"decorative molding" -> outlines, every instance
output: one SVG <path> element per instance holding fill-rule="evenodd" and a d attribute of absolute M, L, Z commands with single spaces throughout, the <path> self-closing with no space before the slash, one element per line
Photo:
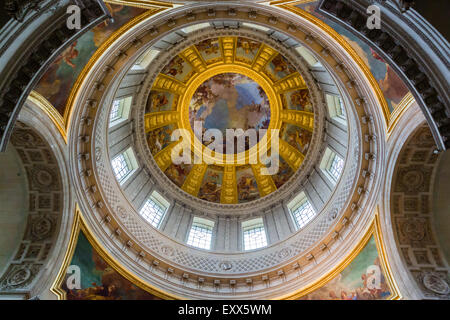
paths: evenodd
<path fill-rule="evenodd" d="M 390 196 L 390 214 L 397 248 L 403 258 L 403 262 L 415 280 L 425 299 L 449 299 L 448 282 L 449 269 L 436 238 L 433 228 L 432 204 L 433 198 L 433 186 L 439 155 L 435 153 L 436 147 L 428 126 L 423 125 L 417 129 L 413 133 L 402 147 L 397 159 L 395 170 L 393 174 Z"/>
<path fill-rule="evenodd" d="M 378 52 L 397 72 L 411 91 L 426 117 L 439 150 L 446 150 L 450 145 L 450 103 L 449 90 L 450 86 L 448 74 L 450 63 L 448 54 L 450 51 L 448 43 L 441 35 L 418 14 L 413 9 L 404 14 L 405 4 L 411 1 L 382 1 L 382 29 L 369 30 L 366 24 L 368 16 L 365 9 L 373 2 L 362 0 L 321 0 L 317 10 L 321 14 L 345 27 L 354 33 Z M 404 3 L 400 6 L 401 12 L 393 9 L 392 3 L 398 7 L 399 3 Z"/>
<path fill-rule="evenodd" d="M 319 161 L 320 153 L 324 143 L 324 121 L 326 108 L 323 95 L 309 70 L 305 67 L 307 63 L 298 55 L 278 44 L 272 39 L 260 32 L 241 28 L 237 30 L 207 30 L 199 31 L 194 35 L 181 42 L 155 58 L 154 62 L 147 71 L 148 74 L 143 83 L 136 99 L 137 111 L 133 116 L 135 129 L 135 145 L 137 154 L 143 159 L 142 164 L 149 168 L 152 176 L 160 186 L 173 185 L 172 181 L 163 173 L 153 159 L 151 152 L 147 145 L 147 141 L 143 129 L 144 125 L 143 121 L 148 94 L 160 75 L 161 69 L 176 55 L 200 41 L 207 39 L 221 37 L 242 36 L 263 43 L 259 51 L 269 47 L 274 52 L 279 52 L 287 58 L 302 75 L 308 87 L 311 101 L 314 106 L 314 128 L 313 137 L 310 144 L 312 148 L 308 152 L 308 156 L 298 170 L 298 165 L 292 164 L 295 173 L 283 186 L 266 196 L 248 203 L 233 204 L 231 205 L 208 202 L 183 192 L 178 188 L 168 190 L 165 192 L 178 201 L 193 208 L 200 206 L 206 211 L 214 214 L 229 215 L 247 214 L 251 212 L 262 212 L 269 206 L 279 201 L 281 194 L 299 193 L 300 182 L 311 170 L 314 164 Z M 270 117 L 278 118 L 275 114 Z M 188 128 L 188 123 L 183 126 Z M 252 61 L 258 61 L 257 57 Z M 275 101 L 281 106 L 281 102 Z"/>
<path fill-rule="evenodd" d="M 390 113 L 388 105 L 383 93 L 378 83 L 374 77 L 370 69 L 353 48 L 343 37 L 332 28 L 318 18 L 299 8 L 294 6 L 296 3 L 283 4 L 277 5 L 282 9 L 309 20 L 313 21 L 333 37 L 340 46 L 342 46 L 349 55 L 353 61 L 355 61 L 363 72 L 376 94 L 380 106 L 383 113 L 386 126 L 389 122 L 390 117 Z M 346 69 L 340 61 L 339 61 L 331 68 L 340 73 L 346 74 Z M 309 33 L 305 38 L 306 42 L 312 43 L 315 41 Z M 361 104 L 357 102 L 361 99 L 355 99 L 356 104 Z M 320 48 L 324 48 L 321 44 Z"/>
<path fill-rule="evenodd" d="M 79 75 L 72 88 L 69 95 L 66 105 L 64 109 L 64 119 L 66 126 L 66 131 L 69 131 L 72 120 L 72 116 L 75 100 L 77 95 L 78 95 L 81 84 L 84 82 L 89 72 L 93 67 L 100 57 L 107 51 L 111 44 L 121 37 L 124 33 L 132 28 L 144 20 L 163 11 L 162 9 L 158 9 L 154 10 L 149 10 L 134 18 L 125 24 L 113 33 L 96 51 L 89 60 Z M 118 58 L 124 58 L 125 56 L 123 51 L 119 51 Z"/>
<path fill-rule="evenodd" d="M 68 29 L 66 23 L 66 11 L 61 8 L 52 13 L 51 19 L 47 19 L 40 30 L 38 36 L 33 26 L 33 30 L 24 29 L 22 35 L 25 40 L 25 46 L 20 48 L 21 54 L 17 53 L 11 58 L 7 69 L 1 70 L 5 79 L 0 85 L 0 151 L 5 150 L 7 144 L 15 122 L 19 112 L 26 100 L 29 94 L 46 69 L 57 56 L 71 43 L 100 22 L 105 20 L 110 17 L 108 11 L 101 0 L 92 1 L 80 2 L 78 3 L 83 6 L 81 12 L 83 24 L 80 30 L 72 29 Z M 22 8 L 27 12 L 36 9 L 36 6 L 18 6 L 17 3 L 10 8 L 22 13 Z M 29 21 L 21 22 L 26 26 L 30 25 L 36 17 L 32 16 Z M 36 13 L 37 16 L 46 14 L 46 10 Z M 17 33 L 11 36 L 17 38 Z"/>
<path fill-rule="evenodd" d="M 62 218 L 64 198 L 62 181 L 58 163 L 48 142 L 31 127 L 21 122 L 17 122 L 11 138 L 11 143 L 17 151 L 27 174 L 29 194 L 28 220 L 24 235 L 18 250 L 0 279 L 0 294 L 13 292 L 20 293 L 29 293 L 35 284 L 39 275 L 49 261 L 55 245 Z"/>
<path fill-rule="evenodd" d="M 411 93 L 408 93 L 402 100 L 391 115 L 389 122 L 389 127 L 388 125 L 387 132 L 388 138 L 394 129 L 402 115 L 416 102 L 414 98 Z"/>
<path fill-rule="evenodd" d="M 162 9 L 172 8 L 174 5 L 170 2 L 172 1 L 161 1 L 139 0 L 106 0 L 103 2 L 112 4 L 128 6 L 142 8 L 147 9 L 164 8 Z"/>
<path fill-rule="evenodd" d="M 27 14 L 34 10 L 38 9 L 41 1 L 39 0 L 20 1 L 18 0 L 6 0 L 4 3 L 4 9 L 8 15 L 9 15 L 14 19 L 22 23 L 24 19 Z"/>
<path fill-rule="evenodd" d="M 36 91 L 32 91 L 29 96 L 28 100 L 33 103 L 52 120 L 55 125 L 66 143 L 67 143 L 67 135 L 64 121 L 60 113 L 55 109 L 51 103 Z"/>

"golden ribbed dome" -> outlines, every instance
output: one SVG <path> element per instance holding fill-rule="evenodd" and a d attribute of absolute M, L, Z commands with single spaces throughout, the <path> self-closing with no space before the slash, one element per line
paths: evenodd
<path fill-rule="evenodd" d="M 228 36 L 208 39 L 186 48 L 162 68 L 153 84 L 148 97 L 145 114 L 145 124 L 148 146 L 158 166 L 172 182 L 189 194 L 210 202 L 231 204 L 251 201 L 270 194 L 279 188 L 298 170 L 308 151 L 314 128 L 314 114 L 308 89 L 303 78 L 287 58 L 267 44 L 242 37 Z M 277 174 L 265 176 L 261 168 L 272 166 L 272 161 L 262 162 L 259 156 L 262 150 L 267 150 L 270 158 L 275 137 L 279 137 L 279 169 Z M 174 164 L 171 157 L 173 152 L 184 156 L 186 151 L 190 153 L 192 161 Z M 181 140 L 171 138 L 176 129 L 183 129 L 187 135 Z M 221 139 L 205 136 L 205 132 L 212 129 L 219 131 Z M 227 129 L 234 129 L 235 136 L 227 136 Z M 246 133 L 253 128 L 257 134 L 253 137 Z M 230 142 L 234 144 L 232 148 L 227 147 Z M 242 135 L 243 143 L 237 142 Z"/>

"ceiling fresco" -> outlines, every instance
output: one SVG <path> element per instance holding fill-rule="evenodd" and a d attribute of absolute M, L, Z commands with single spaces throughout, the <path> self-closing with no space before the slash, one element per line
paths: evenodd
<path fill-rule="evenodd" d="M 300 298 L 300 300 L 388 300 L 392 298 L 393 294 L 385 275 L 379 253 L 377 248 L 375 239 L 373 235 L 359 254 L 349 265 L 322 287 Z"/>
<path fill-rule="evenodd" d="M 225 136 L 227 129 L 240 129 L 244 130 L 253 129 L 267 129 L 270 121 L 270 107 L 268 98 L 265 92 L 256 82 L 242 74 L 234 73 L 222 73 L 208 79 L 197 88 L 191 100 L 189 108 L 189 118 L 191 125 L 191 129 L 195 130 L 194 122 L 200 122 L 205 130 L 210 129 L 218 129 Z M 241 152 L 245 150 L 227 150 L 231 153 Z M 225 154 L 226 141 L 225 137 L 222 146 Z M 251 144 L 246 146 L 246 150 L 254 145 Z"/>
<path fill-rule="evenodd" d="M 79 283 L 74 283 L 71 278 L 72 272 L 67 272 L 66 276 L 61 284 L 61 289 L 64 293 L 66 300 L 160 300 L 160 298 L 140 288 L 124 277 L 111 266 L 97 251 L 91 244 L 83 232 L 80 230 L 78 238 L 70 264 L 74 270 L 78 270 L 82 276 Z"/>
<path fill-rule="evenodd" d="M 308 1 L 295 5 L 295 6 L 308 12 L 309 13 L 322 20 L 331 27 L 343 37 L 357 53 L 368 67 L 376 80 L 385 97 L 389 110 L 386 110 L 388 114 L 393 113 L 396 108 L 400 106 L 403 100 L 405 99 L 409 92 L 408 88 L 391 66 L 381 57 L 367 44 L 348 30 L 336 23 L 316 12 L 319 1 Z"/>
<path fill-rule="evenodd" d="M 135 17 L 147 11 L 144 9 L 121 5 L 107 4 L 109 10 L 114 20 L 102 23 L 82 36 L 59 55 L 49 67 L 40 80 L 34 90 L 40 94 L 51 103 L 56 110 L 64 117 L 70 102 L 71 93 L 74 88 L 78 78 L 82 74 L 84 69 L 96 52 L 110 37 L 117 30 Z"/>
<path fill-rule="evenodd" d="M 246 38 L 233 36 L 207 39 L 185 49 L 172 59 L 162 68 L 149 93 L 145 109 L 145 127 L 148 146 L 155 161 L 161 169 L 174 184 L 188 193 L 209 202 L 232 204 L 253 201 L 271 193 L 284 185 L 299 168 L 308 151 L 314 129 L 314 112 L 306 82 L 288 59 L 266 44 Z M 176 129 L 184 129 L 192 133 L 191 148 L 194 160 L 208 148 L 213 160 L 219 160 L 212 163 L 205 158 L 193 163 L 172 164 L 170 153 L 180 142 L 170 138 Z M 260 168 L 272 164 L 259 161 L 255 163 L 239 162 L 240 157 L 249 159 L 264 143 L 269 153 L 273 131 L 279 137 L 280 149 L 279 162 L 280 170 L 278 175 L 262 176 Z M 205 139 L 208 129 L 217 129 L 222 135 L 222 140 Z M 236 130 L 236 135 L 227 136 L 227 129 Z M 255 137 L 245 133 L 250 129 L 255 129 Z M 229 155 L 233 160 L 223 160 Z"/>

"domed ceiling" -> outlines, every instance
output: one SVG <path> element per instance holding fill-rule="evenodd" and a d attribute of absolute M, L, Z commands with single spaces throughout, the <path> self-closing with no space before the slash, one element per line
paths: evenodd
<path fill-rule="evenodd" d="M 82 142 L 75 145 L 74 166 L 82 175 L 74 175 L 80 185 L 83 210 L 92 211 L 88 223 L 101 223 L 102 241 L 125 250 L 111 250 L 131 270 L 156 287 L 187 297 L 277 297 L 286 292 L 309 284 L 310 274 L 322 275 L 336 258 L 353 244 L 374 205 L 380 183 L 380 147 L 374 142 L 384 140 L 376 96 L 355 62 L 346 53 L 332 46 L 336 39 L 304 19 L 292 26 L 279 15 L 275 31 L 269 28 L 273 23 L 273 9 L 247 25 L 243 23 L 252 12 L 214 8 L 215 18 L 202 6 L 193 16 L 173 11 L 175 23 L 166 15 L 148 19 L 124 36 L 123 41 L 111 45 L 106 55 L 94 68 L 80 95 L 71 135 Z M 280 161 L 277 174 L 261 174 L 274 163 L 259 158 L 260 149 L 268 149 L 267 157 Z M 198 224 L 207 228 L 206 245 L 199 245 L 190 240 Z M 255 245 L 246 245 L 247 226 L 265 233 Z M 121 120 L 111 121 L 116 101 L 123 102 Z M 258 134 L 241 140 L 243 132 L 255 129 Z M 227 140 L 228 129 L 242 134 Z M 129 169 L 125 178 L 119 174 L 125 165 Z M 257 163 L 248 163 L 256 153 Z M 116 159 L 123 159 L 124 166 L 117 165 Z M 159 222 L 149 216 L 155 211 Z M 331 172 L 334 162 L 341 167 Z M 91 144 L 83 142 L 89 133 Z M 230 142 L 237 142 L 236 147 L 229 149 Z M 299 277 L 298 270 L 309 275 Z M 278 141 L 278 153 L 273 145 Z M 311 30 L 302 31 L 306 24 Z M 257 28 L 260 22 L 266 29 Z"/>
<path fill-rule="evenodd" d="M 283 1 L 267 2 L 249 1 L 178 1 L 165 7 L 144 9 L 143 1 L 116 1 L 106 4 L 114 20 L 78 31 L 84 35 L 65 39 L 68 48 L 53 60 L 63 46 L 45 57 L 49 35 L 46 22 L 29 33 L 28 29 L 50 19 L 49 12 L 39 12 L 22 22 L 23 29 L 5 42 L 26 41 L 37 33 L 35 52 L 19 66 L 4 69 L 14 76 L 4 100 L 16 108 L 3 119 L 6 138 L 27 91 L 53 58 L 52 63 L 29 98 L 17 125 L 32 128 L 52 150 L 18 150 L 26 167 L 45 158 L 53 163 L 60 190 L 34 196 L 30 190 L 30 216 L 37 207 L 45 220 L 58 210 L 58 222 L 53 229 L 55 244 L 24 241 L 0 278 L 0 287 L 25 297 L 53 283 L 51 291 L 63 298 L 71 267 L 77 265 L 84 276 L 92 273 L 92 259 L 103 265 L 94 270 L 96 281 L 79 291 L 67 290 L 77 298 L 108 286 L 113 276 L 124 287 L 139 288 L 165 298 L 188 299 L 304 299 L 341 298 L 397 299 L 402 290 L 415 297 L 414 278 L 419 286 L 417 296 L 434 299 L 448 296 L 447 271 L 441 250 L 433 235 L 433 199 L 421 184 L 418 192 L 403 192 L 397 183 L 413 180 L 405 171 L 415 171 L 423 161 L 426 178 L 432 191 L 439 150 L 445 145 L 441 131 L 448 127 L 441 99 L 446 81 L 439 71 L 445 63 L 438 53 L 446 44 L 429 45 L 441 39 L 421 17 L 412 12 L 399 16 L 387 2 L 383 6 L 383 30 L 370 30 L 358 1 Z M 410 140 L 426 129 L 428 145 L 411 145 Z M 367 280 L 374 275 L 383 278 L 374 294 Z M 417 223 L 422 227 L 424 241 L 410 239 Z M 403 42 L 395 35 L 426 44 L 421 50 Z M 38 172 L 37 180 L 48 187 L 50 178 Z M 420 106 L 431 125 L 431 131 L 419 123 L 424 121 Z M 12 46 L 2 55 L 13 62 L 7 55 L 24 46 Z M 108 291 L 108 299 L 122 287 L 118 285 Z M 26 274 L 26 281 L 12 281 L 20 274 Z M 404 26 L 410 21 L 419 26 L 415 30 Z M 417 68 L 421 58 L 429 69 Z M 52 33 L 61 38 L 61 28 Z M 51 252 L 62 253 L 49 260 Z M 276 170 L 264 175 L 275 164 Z M 32 73 L 23 79 L 24 70 Z"/>
<path fill-rule="evenodd" d="M 288 59 L 268 44 L 242 37 L 230 36 L 207 39 L 185 49 L 164 66 L 156 78 L 148 96 L 145 113 L 145 128 L 148 147 L 157 165 L 174 184 L 189 194 L 210 202 L 230 204 L 249 202 L 268 195 L 284 185 L 298 169 L 307 155 L 314 129 L 314 112 L 308 88 L 302 76 Z M 271 146 L 276 143 L 275 134 L 279 139 L 279 170 L 277 175 L 263 175 L 261 168 L 270 168 L 272 161 L 249 161 L 263 150 L 269 150 L 266 156 L 271 157 Z M 191 152 L 189 160 L 176 164 L 171 161 L 171 152 L 179 152 L 184 156 L 184 150 Z M 189 139 L 170 139 L 177 129 L 183 129 Z M 190 145 L 188 149 L 180 146 L 188 140 Z M 250 129 L 254 129 L 255 135 L 245 134 Z M 227 135 L 227 129 L 233 129 L 233 135 Z"/>

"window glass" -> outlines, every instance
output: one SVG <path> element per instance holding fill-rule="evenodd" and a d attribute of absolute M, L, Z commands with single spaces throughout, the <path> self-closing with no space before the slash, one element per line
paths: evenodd
<path fill-rule="evenodd" d="M 243 222 L 242 226 L 243 230 L 244 250 L 251 250 L 256 249 L 267 246 L 267 240 L 264 226 L 262 218 L 250 220 L 249 221 Z"/>
<path fill-rule="evenodd" d="M 335 181 L 337 181 L 339 178 L 343 170 L 344 165 L 344 161 L 337 155 L 335 154 L 331 163 L 328 169 L 327 168 L 328 173 L 332 176 Z"/>
<path fill-rule="evenodd" d="M 195 217 L 191 226 L 188 238 L 187 244 L 196 247 L 204 249 L 210 249 L 211 245 L 212 237 L 212 231 L 214 226 L 214 222 L 206 219 Z"/>
<path fill-rule="evenodd" d="M 343 103 L 343 101 L 340 96 L 334 95 L 326 94 L 326 100 L 329 113 L 330 117 L 337 120 L 342 123 L 346 125 L 346 118 L 345 109 Z"/>
<path fill-rule="evenodd" d="M 312 219 L 316 214 L 313 208 L 308 200 L 306 199 L 298 208 L 291 212 L 296 222 L 297 226 L 299 229 L 304 227 L 307 223 L 311 221 Z"/>
<path fill-rule="evenodd" d="M 113 103 L 113 104 L 110 115 L 110 120 L 111 122 L 120 118 L 121 117 L 120 108 L 120 102 L 119 100 L 115 100 Z"/>
<path fill-rule="evenodd" d="M 145 203 L 140 212 L 141 216 L 143 216 L 154 228 L 159 228 L 162 220 L 168 208 L 168 203 L 163 203 L 161 200 L 162 196 L 158 194 L 155 190 L 150 197 Z"/>
<path fill-rule="evenodd" d="M 126 158 L 125 154 L 119 154 L 119 155 L 115 157 L 112 161 L 112 167 L 117 179 L 119 182 L 123 180 L 131 171 L 132 170 L 129 163 Z"/>
<path fill-rule="evenodd" d="M 138 164 L 135 156 L 133 151 L 130 146 L 126 151 L 122 153 L 117 155 L 111 162 L 112 168 L 117 179 L 121 184 L 138 168 Z"/>
<path fill-rule="evenodd" d="M 123 120 L 129 119 L 128 118 L 132 100 L 132 96 L 128 97 L 127 97 L 119 99 L 113 101 L 113 104 L 110 112 L 109 123 L 109 127 L 111 127 L 117 124 Z"/>

